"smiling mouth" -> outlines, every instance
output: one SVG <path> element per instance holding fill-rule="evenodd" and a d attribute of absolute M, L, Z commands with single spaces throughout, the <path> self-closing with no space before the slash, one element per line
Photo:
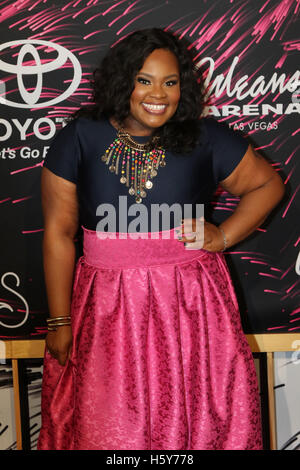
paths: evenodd
<path fill-rule="evenodd" d="M 148 112 L 152 114 L 163 114 L 165 111 L 167 107 L 167 105 L 165 104 L 156 104 L 142 103 L 143 108 Z"/>

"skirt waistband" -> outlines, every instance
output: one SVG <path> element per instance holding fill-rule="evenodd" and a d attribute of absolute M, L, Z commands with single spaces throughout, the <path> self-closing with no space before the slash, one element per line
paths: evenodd
<path fill-rule="evenodd" d="M 178 241 L 176 235 L 176 227 L 172 229 L 159 232 L 137 233 L 100 232 L 87 229 L 82 225 L 83 233 L 83 251 L 85 262 L 96 267 L 131 267 L 152 266 L 164 264 L 175 264 L 187 262 L 200 257 L 212 254 L 204 249 L 191 250 L 185 248 L 184 243 Z"/>

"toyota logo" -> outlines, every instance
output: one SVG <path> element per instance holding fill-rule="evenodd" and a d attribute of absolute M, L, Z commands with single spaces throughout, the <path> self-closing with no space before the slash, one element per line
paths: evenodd
<path fill-rule="evenodd" d="M 74 54 L 64 47 L 58 44 L 41 40 L 29 40 L 21 40 L 11 41 L 4 44 L 0 45 L 0 52 L 10 47 L 17 46 L 22 46 L 18 54 L 17 64 L 11 64 L 0 60 L 0 70 L 12 74 L 16 74 L 19 91 L 24 103 L 13 102 L 0 95 L 0 103 L 17 108 L 36 108 L 54 105 L 64 100 L 71 95 L 77 88 L 81 79 L 81 66 Z M 69 59 L 72 64 L 74 72 L 73 78 L 68 88 L 61 94 L 47 101 L 39 102 L 43 86 L 43 75 L 51 71 L 58 69 L 64 65 Z M 42 63 L 38 47 L 35 46 L 46 46 L 53 49 L 57 52 L 57 57 L 49 62 Z M 34 75 L 36 78 L 36 85 L 34 90 L 29 92 L 24 85 L 23 78 L 24 75 Z M 36 65 L 23 65 L 24 55 L 31 55 Z"/>

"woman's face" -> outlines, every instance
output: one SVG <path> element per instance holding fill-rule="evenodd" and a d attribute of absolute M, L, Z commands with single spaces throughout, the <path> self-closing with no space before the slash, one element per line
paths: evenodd
<path fill-rule="evenodd" d="M 176 112 L 180 98 L 180 76 L 179 65 L 176 56 L 168 50 L 162 49 L 156 49 L 149 55 L 135 78 L 135 86 L 130 99 L 130 114 L 126 119 L 124 123 L 124 127 L 131 135 L 149 135 L 157 128 L 165 124 Z"/>

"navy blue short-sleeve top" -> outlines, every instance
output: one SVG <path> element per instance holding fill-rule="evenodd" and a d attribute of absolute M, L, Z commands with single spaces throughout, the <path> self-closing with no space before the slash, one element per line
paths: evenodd
<path fill-rule="evenodd" d="M 81 117 L 71 121 L 57 133 L 45 158 L 44 166 L 56 175 L 76 184 L 79 204 L 80 222 L 87 229 L 96 230 L 97 224 L 104 216 L 104 212 L 98 209 L 100 205 L 111 204 L 115 209 L 116 223 L 114 231 L 124 231 L 119 229 L 119 210 L 124 210 L 124 198 L 121 207 L 119 196 L 127 196 L 127 208 L 132 204 L 141 205 L 135 203 L 135 197 L 128 194 L 128 187 L 120 182 L 120 176 L 110 172 L 107 165 L 100 159 L 117 135 L 117 131 L 106 117 L 97 121 Z M 153 186 L 142 201 L 149 214 L 149 229 L 140 231 L 156 231 L 171 228 L 178 223 L 172 218 L 168 228 L 162 219 L 154 230 L 151 229 L 151 206 L 166 204 L 170 206 L 177 203 L 183 208 L 185 204 L 191 205 L 194 209 L 196 204 L 209 204 L 220 182 L 231 174 L 246 153 L 249 144 L 246 139 L 223 123 L 207 117 L 202 119 L 202 133 L 198 144 L 191 153 L 180 155 L 167 151 L 165 159 L 167 166 L 158 168 L 157 176 L 152 180 Z M 132 136 L 136 141 L 142 143 L 148 138 Z M 128 216 L 128 223 L 136 216 Z"/>

